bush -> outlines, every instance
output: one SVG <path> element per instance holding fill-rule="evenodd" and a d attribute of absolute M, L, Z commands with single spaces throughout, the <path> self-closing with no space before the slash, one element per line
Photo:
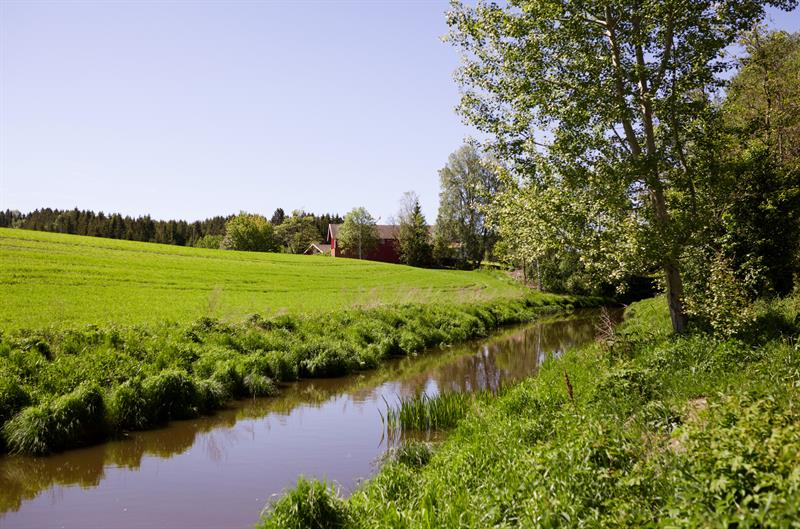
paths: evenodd
<path fill-rule="evenodd" d="M 709 526 L 712 520 L 726 520 L 728 526 L 750 527 L 789 527 L 797 522 L 797 508 L 800 497 L 800 477 L 797 464 L 797 449 L 800 445 L 800 415 L 797 410 L 784 409 L 772 398 L 752 400 L 739 397 L 728 397 L 718 403 L 714 403 L 705 421 L 696 421 L 687 425 L 682 432 L 687 448 L 679 454 L 684 472 L 693 479 L 677 479 L 676 488 L 667 507 L 673 520 L 685 526 Z"/>
<path fill-rule="evenodd" d="M 297 364 L 290 358 L 289 354 L 283 351 L 273 351 L 268 352 L 265 357 L 270 367 L 271 373 L 276 380 L 284 382 L 293 381 L 297 379 L 299 375 L 299 369 Z"/>
<path fill-rule="evenodd" d="M 710 260 L 702 260 L 699 266 L 702 270 L 693 281 L 688 281 L 685 299 L 686 311 L 701 328 L 706 328 L 723 337 L 731 337 L 743 332 L 752 324 L 755 318 L 751 305 L 752 295 L 748 288 L 736 275 L 731 264 L 720 253 Z"/>
<path fill-rule="evenodd" d="M 211 379 L 219 384 L 223 388 L 228 399 L 240 397 L 245 394 L 244 378 L 235 360 L 227 360 L 225 361 L 218 361 L 213 373 Z"/>
<path fill-rule="evenodd" d="M 278 243 L 274 228 L 264 216 L 242 212 L 238 215 L 228 220 L 226 224 L 226 232 L 221 244 L 222 248 L 230 250 L 267 252 L 278 250 Z"/>
<path fill-rule="evenodd" d="M 301 354 L 305 359 L 301 361 L 300 370 L 301 375 L 314 378 L 343 376 L 357 367 L 353 357 L 341 346 L 337 344 L 329 344 L 321 342 L 317 342 L 305 346 Z"/>
<path fill-rule="evenodd" d="M 497 324 L 523 320 L 533 314 L 530 303 L 512 299 L 470 306 L 450 306 L 410 305 L 346 311 L 309 317 L 281 316 L 266 318 L 256 315 L 238 324 L 205 317 L 183 326 L 172 323 L 151 327 L 107 327 L 85 326 L 70 330 L 21 331 L 0 337 L 0 420 L 7 422 L 33 403 L 39 403 L 14 425 L 19 451 L 48 451 L 64 443 L 50 440 L 50 416 L 60 396 L 74 393 L 85 382 L 107 390 L 105 419 L 91 422 L 84 421 L 87 439 L 99 434 L 90 430 L 95 424 L 107 426 L 105 433 L 144 429 L 175 419 L 191 417 L 220 408 L 231 398 L 275 395 L 277 383 L 295 380 L 300 377 L 331 377 L 378 366 L 387 356 L 420 352 L 425 348 L 480 336 Z M 80 445 L 87 440 L 70 432 L 60 438 Z"/>
<path fill-rule="evenodd" d="M 198 248 L 215 249 L 220 249 L 222 244 L 223 239 L 223 235 L 218 235 L 206 234 L 195 242 L 194 246 Z"/>

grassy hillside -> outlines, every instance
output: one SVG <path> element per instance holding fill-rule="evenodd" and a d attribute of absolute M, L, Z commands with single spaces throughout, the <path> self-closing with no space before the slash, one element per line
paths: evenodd
<path fill-rule="evenodd" d="M 663 298 L 634 304 L 620 330 L 606 335 L 607 340 L 547 361 L 536 377 L 525 380 L 496 399 L 488 394 L 453 402 L 453 397 L 404 404 L 398 420 L 404 428 L 415 428 L 414 415 L 424 412 L 434 426 L 463 418 L 451 436 L 437 447 L 411 442 L 397 452 L 374 478 L 344 501 L 327 484 L 302 480 L 275 504 L 259 526 L 263 529 L 305 527 L 334 528 L 549 527 L 797 527 L 800 520 L 800 341 L 800 296 L 758 305 L 758 319 L 736 339 L 721 339 L 699 333 L 678 337 L 669 334 L 669 319 Z"/>
<path fill-rule="evenodd" d="M 255 312 L 266 316 L 284 313 L 317 313 L 351 307 L 370 307 L 385 304 L 442 302 L 455 303 L 522 296 L 522 289 L 500 273 L 427 270 L 388 264 L 325 257 L 211 250 L 0 228 L 0 329 L 33 328 L 55 325 L 119 323 L 128 324 L 150 323 L 163 320 L 183 322 L 206 316 L 235 321 Z"/>

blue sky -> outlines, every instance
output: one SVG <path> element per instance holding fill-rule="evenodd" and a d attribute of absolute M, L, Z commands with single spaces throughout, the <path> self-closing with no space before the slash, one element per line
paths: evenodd
<path fill-rule="evenodd" d="M 403 191 L 418 192 L 429 221 L 433 222 L 438 204 L 438 169 L 471 132 L 454 112 L 459 92 L 451 76 L 458 62 L 458 52 L 444 42 L 446 1 L 358 2 L 15 2 L 0 0 L 0 209 L 31 210 L 38 207 L 80 208 L 192 220 L 244 210 L 270 215 L 275 208 L 343 213 L 360 204 L 385 221 L 396 212 Z M 800 29 L 798 10 L 790 14 L 774 14 L 775 26 L 794 31 Z"/>

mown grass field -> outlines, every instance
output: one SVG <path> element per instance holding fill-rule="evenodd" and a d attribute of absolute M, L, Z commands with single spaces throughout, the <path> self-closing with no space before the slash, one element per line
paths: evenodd
<path fill-rule="evenodd" d="M 212 250 L 0 228 L 0 330 L 83 324 L 142 324 L 166 321 L 182 323 L 206 316 L 234 322 L 254 312 L 262 315 L 319 313 L 354 307 L 362 308 L 401 303 L 461 303 L 522 296 L 524 290 L 500 272 L 477 272 L 421 269 L 397 265 L 328 257 Z"/>

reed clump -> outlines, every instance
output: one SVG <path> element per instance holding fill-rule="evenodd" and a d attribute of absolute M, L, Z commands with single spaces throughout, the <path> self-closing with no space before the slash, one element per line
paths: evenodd
<path fill-rule="evenodd" d="M 427 431 L 452 428 L 465 416 L 472 400 L 471 394 L 456 392 L 430 396 L 426 394 L 401 400 L 397 406 L 387 406 L 385 420 L 387 428 L 402 431 Z"/>

